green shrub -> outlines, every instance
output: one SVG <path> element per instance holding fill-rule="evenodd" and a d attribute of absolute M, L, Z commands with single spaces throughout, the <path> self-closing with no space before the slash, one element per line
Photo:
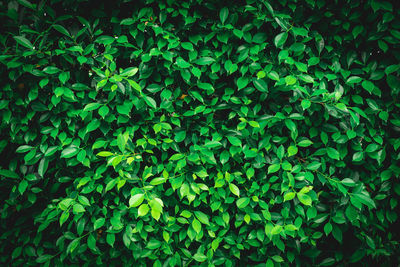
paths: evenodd
<path fill-rule="evenodd" d="M 387 1 L 330 1 L 326 0 L 234 1 L 107 1 L 59 0 L 37 1 L 0 1 L 1 34 L 0 149 L 0 188 L 1 192 L 0 261 L 3 265 L 88 266 L 102 265 L 121 266 L 345 266 L 358 263 L 392 266 L 399 261 L 399 236 L 400 109 L 400 30 L 399 9 Z"/>

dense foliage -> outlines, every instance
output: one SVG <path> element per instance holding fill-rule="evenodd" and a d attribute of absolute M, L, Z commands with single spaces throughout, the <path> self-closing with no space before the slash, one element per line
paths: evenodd
<path fill-rule="evenodd" d="M 400 129 L 400 11 L 388 1 L 368 0 L 331 1 L 327 0 L 231 1 L 154 1 L 22 0 L 4 1 L 0 2 L 1 83 L 0 98 L 0 157 L 0 261 L 1 265 L 90 266 L 94 265 L 129 266 L 339 266 L 357 263 L 391 266 L 399 261 L 400 249 L 399 221 Z"/>

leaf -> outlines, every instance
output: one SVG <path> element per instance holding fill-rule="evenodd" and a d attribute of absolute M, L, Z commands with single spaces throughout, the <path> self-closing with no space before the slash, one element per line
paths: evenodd
<path fill-rule="evenodd" d="M 47 74 L 55 74 L 60 72 L 61 70 L 58 68 L 53 66 L 49 66 L 45 68 L 44 67 L 43 72 L 45 72 Z"/>
<path fill-rule="evenodd" d="M 288 33 L 287 32 L 283 32 L 279 34 L 274 38 L 274 42 L 275 46 L 279 48 L 283 46 L 285 43 L 288 37 Z"/>
<path fill-rule="evenodd" d="M 204 57 L 200 58 L 194 61 L 195 64 L 202 65 L 208 65 L 214 62 L 215 60 L 214 58 L 208 57 Z"/>
<path fill-rule="evenodd" d="M 103 225 L 104 227 L 105 222 L 105 218 L 101 218 L 97 219 L 94 223 L 94 230 L 96 230 L 102 227 Z"/>
<path fill-rule="evenodd" d="M 157 105 L 154 99 L 148 96 L 143 96 L 143 98 L 148 106 L 149 106 L 154 109 L 158 108 L 157 107 Z"/>
<path fill-rule="evenodd" d="M 22 180 L 19 184 L 18 187 L 18 191 L 19 191 L 21 195 L 25 192 L 28 186 L 28 182 L 26 180 Z"/>
<path fill-rule="evenodd" d="M 288 156 L 290 157 L 297 154 L 298 152 L 298 148 L 295 146 L 289 146 L 288 149 Z"/>
<path fill-rule="evenodd" d="M 185 157 L 185 155 L 180 153 L 176 154 L 173 154 L 175 155 L 171 156 L 169 160 L 174 161 L 179 160 Z"/>
<path fill-rule="evenodd" d="M 328 156 L 333 159 L 339 160 L 340 159 L 340 155 L 339 152 L 335 149 L 331 147 L 328 147 L 326 148 Z"/>
<path fill-rule="evenodd" d="M 366 90 L 371 94 L 373 91 L 375 87 L 373 83 L 371 81 L 365 80 L 362 83 L 362 87 Z"/>
<path fill-rule="evenodd" d="M 297 193 L 297 196 L 300 202 L 303 204 L 307 206 L 311 206 L 312 202 L 312 201 L 311 197 L 306 194 L 302 193 Z"/>
<path fill-rule="evenodd" d="M 77 147 L 70 147 L 72 146 L 65 148 L 61 153 L 61 158 L 71 158 L 75 156 L 79 151 Z"/>
<path fill-rule="evenodd" d="M 100 107 L 101 104 L 99 103 L 90 103 L 86 105 L 83 110 L 86 111 L 91 111 L 95 110 Z"/>
<path fill-rule="evenodd" d="M 297 143 L 298 146 L 303 147 L 307 147 L 313 144 L 313 142 L 309 140 L 305 139 L 307 140 L 303 140 Z"/>
<path fill-rule="evenodd" d="M 80 204 L 74 204 L 73 209 L 73 211 L 76 215 L 76 213 L 80 213 L 85 212 L 85 208 Z"/>
<path fill-rule="evenodd" d="M 297 195 L 296 194 L 295 192 L 289 192 L 285 194 L 284 197 L 284 201 L 289 201 L 293 199 L 295 199 L 293 198 Z"/>
<path fill-rule="evenodd" d="M 102 151 L 98 153 L 97 152 L 97 156 L 102 157 L 108 157 L 114 155 L 114 153 L 107 151 Z"/>
<path fill-rule="evenodd" d="M 187 49 L 185 50 L 193 51 L 194 49 L 193 44 L 189 42 L 182 42 L 181 44 L 182 48 Z"/>
<path fill-rule="evenodd" d="M 277 164 L 273 164 L 268 167 L 268 174 L 274 173 L 280 170 L 280 165 L 278 162 Z"/>
<path fill-rule="evenodd" d="M 118 147 L 122 153 L 123 152 L 125 151 L 126 142 L 127 142 L 123 134 L 119 134 L 117 138 L 117 143 Z"/>
<path fill-rule="evenodd" d="M 42 264 L 49 261 L 53 258 L 53 256 L 48 254 L 44 254 L 40 255 L 37 259 L 36 257 L 36 262 Z"/>
<path fill-rule="evenodd" d="M 242 144 L 239 138 L 238 138 L 234 136 L 227 136 L 227 138 L 232 145 L 235 146 L 242 146 Z"/>
<path fill-rule="evenodd" d="M 103 105 L 98 111 L 99 115 L 103 117 L 104 118 L 109 112 L 109 108 L 105 105 Z"/>
<path fill-rule="evenodd" d="M 179 143 L 180 142 L 181 142 L 185 139 L 186 135 L 186 131 L 180 131 L 176 133 L 174 139 L 175 141 Z"/>
<path fill-rule="evenodd" d="M 288 86 L 296 84 L 297 80 L 294 76 L 290 75 L 288 76 L 286 76 L 285 79 L 286 85 L 288 85 Z"/>
<path fill-rule="evenodd" d="M 144 216 L 148 213 L 150 209 L 148 205 L 149 204 L 144 204 L 140 205 L 140 206 L 138 210 L 138 216 Z"/>
<path fill-rule="evenodd" d="M 228 16 L 229 12 L 228 8 L 226 7 L 225 7 L 221 9 L 219 14 L 220 18 L 222 24 L 224 24 Z"/>
<path fill-rule="evenodd" d="M 17 173 L 13 171 L 0 169 L 0 176 L 3 176 L 8 178 L 12 178 L 16 179 L 20 177 L 19 176 Z"/>
<path fill-rule="evenodd" d="M 162 244 L 162 242 L 156 239 L 152 238 L 153 239 L 150 239 L 146 246 L 146 248 L 153 250 L 159 248 Z"/>
<path fill-rule="evenodd" d="M 311 162 L 311 163 L 307 165 L 307 169 L 310 170 L 314 171 L 318 169 L 321 165 L 321 163 L 319 162 Z"/>
<path fill-rule="evenodd" d="M 125 77 L 129 77 L 133 76 L 138 72 L 138 68 L 136 67 L 131 67 L 127 68 L 120 72 L 120 75 Z"/>
<path fill-rule="evenodd" d="M 253 83 L 256 89 L 260 91 L 260 92 L 264 92 L 264 93 L 268 92 L 268 86 L 266 82 L 264 80 L 258 79 L 259 80 L 254 80 Z"/>
<path fill-rule="evenodd" d="M 106 240 L 107 244 L 108 244 L 112 247 L 114 246 L 115 240 L 115 234 L 111 233 L 107 233 Z"/>
<path fill-rule="evenodd" d="M 141 194 L 136 194 L 130 197 L 129 202 L 129 207 L 136 207 L 142 204 L 142 203 L 144 199 L 144 194 L 139 193 Z"/>
<path fill-rule="evenodd" d="M 240 77 L 237 81 L 238 90 L 240 90 L 247 86 L 248 84 L 248 78 L 246 77 Z"/>
<path fill-rule="evenodd" d="M 353 84 L 358 83 L 362 81 L 362 78 L 357 76 L 352 76 L 350 77 L 346 80 L 347 85 L 348 84 Z"/>
<path fill-rule="evenodd" d="M 193 229 L 198 233 L 200 233 L 202 228 L 201 225 L 201 224 L 197 219 L 193 219 L 192 224 Z"/>
<path fill-rule="evenodd" d="M 180 58 L 177 58 L 176 62 L 179 67 L 182 68 L 189 68 L 191 65 L 186 61 L 182 58 L 178 57 Z"/>
<path fill-rule="evenodd" d="M 242 209 L 246 207 L 250 202 L 250 198 L 246 197 L 242 198 L 241 198 L 236 201 L 236 203 L 237 207 Z"/>
<path fill-rule="evenodd" d="M 364 194 L 360 193 L 356 193 L 358 194 L 352 194 L 351 197 L 352 197 L 370 208 L 376 208 L 375 202 L 371 199 L 369 195 Z"/>
<path fill-rule="evenodd" d="M 204 254 L 196 253 L 195 255 L 194 253 L 193 259 L 194 259 L 198 262 L 203 262 L 207 260 L 207 258 Z"/>
<path fill-rule="evenodd" d="M 23 46 L 33 50 L 34 48 L 33 44 L 27 39 L 25 37 L 21 36 L 15 36 L 13 37 L 17 42 L 18 43 Z"/>
<path fill-rule="evenodd" d="M 200 222 L 204 224 L 209 225 L 209 217 L 204 213 L 200 211 L 194 211 L 194 213 L 196 217 Z"/>
<path fill-rule="evenodd" d="M 127 26 L 131 25 L 135 23 L 135 19 L 131 18 L 127 18 L 122 20 L 121 19 L 120 25 L 127 25 Z"/>
<path fill-rule="evenodd" d="M 67 29 L 63 27 L 64 26 L 58 24 L 54 24 L 53 27 L 54 29 L 63 34 L 69 37 L 71 37 L 71 36 Z"/>
<path fill-rule="evenodd" d="M 238 197 L 240 197 L 240 191 L 239 189 L 235 184 L 231 183 L 230 182 L 229 187 L 230 191 L 235 195 Z"/>
<path fill-rule="evenodd" d="M 42 177 L 43 177 L 48 167 L 48 163 L 49 163 L 48 159 L 44 158 L 40 160 L 38 168 L 38 174 Z"/>

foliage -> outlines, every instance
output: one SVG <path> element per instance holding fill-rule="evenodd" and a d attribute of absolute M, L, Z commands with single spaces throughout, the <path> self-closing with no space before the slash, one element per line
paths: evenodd
<path fill-rule="evenodd" d="M 165 266 L 324 266 L 368 262 L 391 266 L 399 260 L 399 229 L 400 119 L 399 10 L 387 1 L 330 1 L 326 0 L 232 1 L 226 6 L 224 1 L 152 1 L 15 0 L 0 1 L 1 35 L 1 89 L 0 93 L 1 141 L 0 187 L 1 191 L 0 262 L 4 265 L 86 266 L 90 265 Z"/>

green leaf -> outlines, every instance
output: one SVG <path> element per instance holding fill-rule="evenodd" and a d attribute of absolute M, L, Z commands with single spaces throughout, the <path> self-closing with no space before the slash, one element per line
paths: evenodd
<path fill-rule="evenodd" d="M 186 131 L 179 131 L 181 132 L 177 132 L 175 135 L 174 140 L 179 143 L 180 142 L 182 142 L 186 137 Z"/>
<path fill-rule="evenodd" d="M 112 152 L 106 151 L 102 151 L 98 153 L 97 152 L 97 156 L 102 157 L 108 157 L 114 155 Z"/>
<path fill-rule="evenodd" d="M 142 203 L 144 199 L 144 194 L 138 193 L 140 194 L 136 194 L 130 197 L 129 202 L 129 207 L 137 207 L 142 204 Z"/>
<path fill-rule="evenodd" d="M 261 92 L 266 92 L 264 93 L 268 92 L 268 86 L 266 82 L 264 80 L 258 79 L 259 80 L 254 80 L 253 83 L 256 89 L 260 91 Z"/>
<path fill-rule="evenodd" d="M 215 60 L 214 58 L 208 57 L 204 57 L 200 58 L 194 61 L 195 64 L 202 65 L 208 65 L 214 62 Z"/>
<path fill-rule="evenodd" d="M 171 156 L 169 160 L 174 161 L 179 160 L 185 157 L 185 155 L 180 153 L 176 154 L 173 154 L 175 155 Z"/>
<path fill-rule="evenodd" d="M 53 256 L 48 254 L 44 254 L 40 255 L 37 259 L 36 257 L 36 262 L 41 264 L 45 263 L 49 261 L 53 258 Z"/>
<path fill-rule="evenodd" d="M 357 76 L 352 76 L 348 78 L 346 82 L 348 84 L 353 84 L 358 83 L 362 81 L 362 78 Z"/>
<path fill-rule="evenodd" d="M 0 176 L 3 176 L 8 178 L 12 178 L 16 179 L 20 177 L 19 176 L 16 172 L 8 170 L 4 170 L 0 169 Z"/>
<path fill-rule="evenodd" d="M 201 225 L 201 224 L 197 219 L 193 219 L 192 224 L 193 229 L 198 233 L 200 233 L 202 228 Z"/>
<path fill-rule="evenodd" d="M 177 58 L 176 62 L 179 67 L 182 68 L 189 68 L 191 65 L 186 61 L 182 58 L 178 57 L 180 58 Z"/>
<path fill-rule="evenodd" d="M 153 239 L 150 239 L 146 246 L 146 248 L 151 249 L 149 250 L 153 250 L 159 248 L 162 244 L 162 242 L 156 239 L 152 238 Z"/>
<path fill-rule="evenodd" d="M 83 110 L 86 111 L 91 111 L 95 110 L 99 108 L 101 104 L 99 103 L 90 103 L 86 105 Z"/>
<path fill-rule="evenodd" d="M 209 217 L 204 213 L 200 211 L 194 211 L 194 213 L 196 217 L 200 222 L 204 224 L 209 225 Z"/>
<path fill-rule="evenodd" d="M 198 253 L 197 253 L 193 255 L 193 258 L 198 262 L 203 262 L 207 260 L 207 258 L 204 254 Z"/>
<path fill-rule="evenodd" d="M 283 46 L 285 43 L 288 37 L 288 33 L 287 32 L 283 32 L 279 34 L 274 38 L 274 42 L 275 46 L 279 48 Z"/>
<path fill-rule="evenodd" d="M 73 212 L 76 213 L 80 213 L 85 212 L 85 208 L 80 204 L 74 204 L 73 207 Z"/>
<path fill-rule="evenodd" d="M 313 144 L 313 142 L 309 140 L 305 139 L 307 140 L 303 140 L 297 143 L 298 146 L 303 147 L 307 147 Z"/>
<path fill-rule="evenodd" d="M 330 158 L 338 160 L 340 159 L 340 155 L 338 151 L 335 149 L 331 147 L 327 147 L 326 149 L 327 153 Z"/>
<path fill-rule="evenodd" d="M 106 240 L 107 244 L 108 244 L 112 247 L 114 246 L 115 240 L 115 234 L 111 233 L 107 233 Z"/>
<path fill-rule="evenodd" d="M 290 157 L 297 154 L 298 152 L 298 148 L 295 146 L 289 146 L 288 149 L 288 156 Z"/>
<path fill-rule="evenodd" d="M 226 20 L 228 17 L 229 11 L 227 7 L 225 7 L 221 9 L 219 14 L 220 18 L 222 24 L 224 24 Z"/>
<path fill-rule="evenodd" d="M 144 216 L 148 213 L 150 209 L 148 205 L 149 204 L 141 204 L 139 208 L 138 209 L 138 216 Z"/>
<path fill-rule="evenodd" d="M 13 36 L 13 37 L 17 42 L 19 44 L 30 49 L 34 49 L 34 46 L 33 45 L 29 40 L 22 36 Z"/>
<path fill-rule="evenodd" d="M 127 68 L 121 71 L 120 74 L 121 76 L 128 77 L 134 76 L 138 71 L 138 68 L 136 67 L 131 67 Z"/>
<path fill-rule="evenodd" d="M 237 81 L 238 90 L 240 90 L 247 86 L 249 81 L 248 82 L 248 78 L 246 77 L 240 77 Z"/>
<path fill-rule="evenodd" d="M 22 180 L 19 184 L 18 187 L 18 191 L 19 191 L 21 195 L 25 192 L 28 186 L 28 182 L 26 180 Z"/>
<path fill-rule="evenodd" d="M 187 49 L 185 50 L 193 51 L 194 49 L 193 44 L 189 42 L 182 42 L 181 44 L 182 48 Z"/>
<path fill-rule="evenodd" d="M 67 29 L 63 27 L 64 26 L 58 24 L 54 24 L 53 27 L 56 30 L 64 35 L 65 35 L 69 37 L 71 36 Z"/>
<path fill-rule="evenodd" d="M 240 139 L 234 136 L 227 136 L 228 139 L 230 143 L 234 146 L 242 146 L 242 143 Z"/>
<path fill-rule="evenodd" d="M 286 76 L 285 79 L 286 85 L 288 85 L 288 86 L 296 84 L 297 80 L 294 76 L 290 75 L 288 76 Z"/>
<path fill-rule="evenodd" d="M 143 98 L 148 106 L 149 106 L 154 109 L 158 108 L 157 107 L 157 105 L 154 99 L 148 96 L 143 96 Z"/>
<path fill-rule="evenodd" d="M 239 198 L 236 202 L 237 207 L 242 209 L 246 207 L 250 202 L 250 198 L 246 197 L 242 197 L 244 198 Z"/>
<path fill-rule="evenodd" d="M 133 24 L 135 23 L 135 19 L 131 18 L 127 18 L 122 20 L 121 19 L 120 25 L 128 25 L 128 26 Z"/>
<path fill-rule="evenodd" d="M 124 153 L 126 145 L 127 141 L 125 138 L 126 137 L 122 134 L 119 134 L 117 138 L 117 143 L 118 147 L 122 153 L 123 151 Z"/>
<path fill-rule="evenodd" d="M 319 64 L 320 60 L 318 57 L 311 57 L 308 61 L 308 66 L 311 66 Z"/>
<path fill-rule="evenodd" d="M 72 146 L 65 148 L 61 153 L 61 158 L 71 158 L 75 156 L 77 153 L 78 155 L 79 149 L 76 147 L 70 147 Z"/>
<path fill-rule="evenodd" d="M 240 197 L 240 191 L 239 189 L 235 184 L 231 183 L 230 182 L 229 187 L 230 191 L 235 195 L 238 197 Z"/>
<path fill-rule="evenodd" d="M 352 159 L 353 161 L 358 162 L 362 160 L 363 158 L 363 152 L 359 151 L 359 152 L 354 153 Z"/>
<path fill-rule="evenodd" d="M 376 206 L 375 202 L 371 199 L 369 195 L 361 193 L 356 193 L 358 194 L 352 194 L 351 197 L 357 200 L 363 204 L 369 207 L 370 208 L 376 208 Z"/>
<path fill-rule="evenodd" d="M 318 169 L 321 165 L 321 163 L 319 162 L 311 162 L 311 163 L 307 165 L 307 169 L 310 170 L 314 171 Z"/>
<path fill-rule="evenodd" d="M 274 173 L 280 170 L 280 165 L 278 162 L 277 164 L 273 164 L 268 167 L 268 174 Z"/>
<path fill-rule="evenodd" d="M 284 201 L 289 201 L 293 199 L 295 199 L 293 198 L 297 195 L 296 194 L 295 192 L 289 192 L 285 194 L 284 197 Z"/>
<path fill-rule="evenodd" d="M 311 206 L 312 202 L 312 201 L 311 197 L 306 194 L 302 193 L 297 193 L 297 196 L 300 202 L 303 204 L 307 206 Z"/>

